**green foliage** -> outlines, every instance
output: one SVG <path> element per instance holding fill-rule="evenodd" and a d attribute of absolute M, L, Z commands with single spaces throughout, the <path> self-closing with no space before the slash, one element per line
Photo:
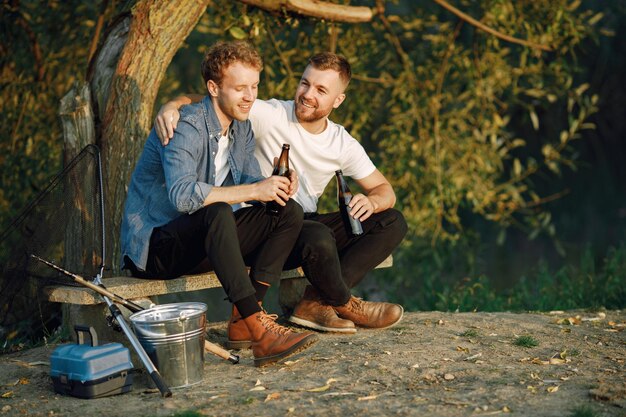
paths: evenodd
<path fill-rule="evenodd" d="M 75 0 L 66 1 L 50 0 L 42 7 L 42 2 L 25 0 L 18 2 L 1 1 L 0 25 L 2 29 L 0 40 L 0 112 L 3 116 L 0 121 L 0 231 L 4 230 L 8 223 L 47 183 L 49 179 L 61 169 L 63 146 L 61 127 L 57 119 L 59 101 L 69 90 L 73 82 L 82 77 L 86 72 L 89 48 L 99 10 L 98 2 L 87 2 Z M 116 11 L 110 9 L 108 16 Z"/>
<path fill-rule="evenodd" d="M 479 336 L 479 332 L 475 329 L 469 329 L 460 334 L 460 336 L 470 338 Z"/>
<path fill-rule="evenodd" d="M 516 346 L 522 347 L 531 348 L 535 347 L 539 345 L 539 343 L 534 337 L 527 335 L 523 335 L 518 337 L 517 337 L 513 343 Z"/>
<path fill-rule="evenodd" d="M 593 408 L 588 405 L 581 405 L 571 410 L 570 414 L 567 415 L 570 417 L 594 417 L 598 415 L 593 409 Z"/>
<path fill-rule="evenodd" d="M 582 308 L 598 309 L 602 308 L 615 309 L 624 308 L 626 300 L 626 244 L 610 249 L 604 258 L 596 260 L 590 247 L 585 248 L 578 265 L 566 265 L 554 270 L 542 261 L 528 275 L 524 275 L 516 282 L 498 283 L 477 272 L 469 247 L 456 250 L 420 253 L 403 250 L 394 257 L 395 266 L 392 271 L 388 270 L 377 271 L 379 281 L 393 299 L 404 304 L 410 310 L 471 311 L 543 311 Z M 459 252 L 469 256 L 463 259 L 458 256 Z M 461 275 L 462 271 L 474 271 L 467 275 Z"/>

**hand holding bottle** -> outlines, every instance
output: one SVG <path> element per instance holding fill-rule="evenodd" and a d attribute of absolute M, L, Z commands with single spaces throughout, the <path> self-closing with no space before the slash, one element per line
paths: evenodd
<path fill-rule="evenodd" d="M 348 206 L 350 210 L 349 213 L 351 216 L 363 222 L 368 218 L 375 212 L 376 208 L 373 201 L 364 194 L 359 193 L 353 196 Z"/>
<path fill-rule="evenodd" d="M 289 161 L 289 154 L 290 144 L 283 144 L 282 150 L 277 162 L 275 162 L 274 169 L 272 173 L 272 177 L 277 176 L 289 181 L 290 176 Z M 288 200 L 288 197 L 279 202 L 275 201 L 269 201 L 266 205 L 266 213 L 273 216 L 277 216 L 281 214 L 283 209 L 285 205 L 284 201 Z M 288 190 L 291 185 L 289 183 Z"/>

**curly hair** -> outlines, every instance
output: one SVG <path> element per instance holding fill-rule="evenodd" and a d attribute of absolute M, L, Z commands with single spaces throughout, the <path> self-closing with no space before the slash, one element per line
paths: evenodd
<path fill-rule="evenodd" d="M 232 64 L 236 62 L 240 62 L 246 65 L 261 71 L 263 67 L 263 61 L 256 49 L 249 43 L 242 41 L 234 41 L 230 42 L 219 42 L 212 46 L 205 55 L 201 65 L 201 71 L 205 83 L 212 79 L 216 84 L 221 85 L 223 78 L 225 69 Z"/>
<path fill-rule="evenodd" d="M 315 55 L 309 59 L 309 65 L 319 70 L 326 70 L 330 69 L 338 72 L 341 80 L 347 86 L 351 79 L 351 67 L 347 59 L 341 55 L 329 52 L 323 52 Z"/>

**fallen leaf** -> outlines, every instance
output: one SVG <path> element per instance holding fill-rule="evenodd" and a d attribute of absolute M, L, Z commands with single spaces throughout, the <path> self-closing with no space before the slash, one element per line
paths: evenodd
<path fill-rule="evenodd" d="M 472 355 L 462 360 L 466 361 L 470 361 L 478 358 L 482 356 L 482 353 L 479 352 L 479 353 Z"/>
<path fill-rule="evenodd" d="M 470 350 L 470 349 L 465 347 L 459 346 L 457 346 L 456 349 L 457 351 L 461 351 L 465 353 L 469 354 Z"/>
<path fill-rule="evenodd" d="M 384 351 L 382 352 L 388 355 L 392 355 L 393 354 L 389 351 Z"/>
<path fill-rule="evenodd" d="M 338 381 L 337 379 L 333 378 L 329 378 L 326 382 L 327 385 L 329 385 L 333 383 Z"/>
<path fill-rule="evenodd" d="M 255 384 L 255 386 L 259 386 L 263 384 L 262 383 L 258 378 Z"/>
<path fill-rule="evenodd" d="M 332 359 L 328 357 L 322 357 L 316 356 L 318 357 L 311 357 L 310 360 L 313 361 L 327 361 Z"/>
<path fill-rule="evenodd" d="M 439 320 L 438 320 L 437 324 L 440 325 L 445 325 L 445 321 L 441 319 Z"/>
<path fill-rule="evenodd" d="M 370 396 L 360 397 L 356 399 L 359 401 L 364 401 L 376 399 L 379 396 L 377 395 L 368 395 Z"/>
<path fill-rule="evenodd" d="M 250 389 L 249 391 L 262 391 L 267 389 L 263 386 L 259 386 L 261 385 L 257 386 L 256 386 Z"/>
<path fill-rule="evenodd" d="M 511 411 L 511 409 L 506 406 L 503 406 L 502 411 L 502 412 L 506 413 L 510 413 Z"/>
<path fill-rule="evenodd" d="M 308 392 L 323 392 L 328 390 L 329 388 L 330 390 L 330 385 L 325 385 L 323 386 L 306 390 Z"/>
<path fill-rule="evenodd" d="M 295 360 L 290 360 L 283 362 L 284 365 L 289 366 L 293 365 L 300 361 L 303 358 Z"/>
<path fill-rule="evenodd" d="M 1 398 L 12 398 L 13 396 L 13 391 L 8 391 L 0 395 Z"/>
<path fill-rule="evenodd" d="M 18 383 L 21 385 L 26 385 L 30 383 L 30 382 L 27 378 L 23 377 L 19 379 Z"/>
<path fill-rule="evenodd" d="M 547 387 L 546 391 L 550 393 L 553 393 L 558 391 L 559 387 L 560 386 L 549 386 L 551 387 Z"/>
<path fill-rule="evenodd" d="M 272 393 L 268 394 L 264 401 L 265 402 L 266 402 L 280 398 L 280 393 L 276 392 L 274 393 Z"/>
<path fill-rule="evenodd" d="M 563 359 L 559 358 L 551 358 L 550 357 L 549 364 L 556 365 L 561 365 L 566 363 L 567 361 Z"/>
<path fill-rule="evenodd" d="M 347 392 L 331 392 L 329 393 L 323 394 L 320 396 L 324 397 L 331 396 L 329 397 L 339 396 L 343 396 L 356 395 L 355 393 Z"/>
<path fill-rule="evenodd" d="M 413 365 L 412 364 L 411 368 L 418 368 L 420 367 L 419 363 L 417 363 Z"/>
<path fill-rule="evenodd" d="M 455 379 L 455 376 L 454 375 L 450 373 L 446 373 L 445 375 L 444 373 L 444 380 L 450 381 Z"/>
<path fill-rule="evenodd" d="M 288 408 L 288 413 L 291 413 L 295 411 L 295 407 L 292 407 Z"/>

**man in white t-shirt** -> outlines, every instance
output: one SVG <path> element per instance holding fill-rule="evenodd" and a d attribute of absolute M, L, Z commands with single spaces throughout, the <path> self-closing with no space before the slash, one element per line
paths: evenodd
<path fill-rule="evenodd" d="M 406 222 L 400 212 L 392 208 L 396 201 L 395 194 L 390 184 L 372 162 L 361 145 L 341 126 L 328 119 L 332 110 L 339 107 L 345 99 L 344 92 L 351 78 L 350 65 L 344 57 L 330 53 L 321 53 L 312 57 L 302 76 L 293 101 L 267 100 L 256 100 L 250 112 L 250 118 L 257 143 L 255 154 L 265 175 L 271 174 L 275 157 L 279 154 L 283 143 L 290 144 L 290 166 L 298 172 L 299 188 L 293 198 L 304 208 L 305 220 L 301 233 L 286 263 L 285 268 L 302 266 L 310 283 L 301 302 L 296 306 L 289 321 L 315 330 L 349 333 L 356 332 L 355 326 L 371 328 L 384 328 L 392 326 L 402 319 L 403 308 L 396 304 L 364 301 L 351 295 L 350 289 L 359 283 L 369 271 L 385 259 L 402 240 L 407 230 Z M 357 183 L 364 192 L 355 194 L 350 203 L 350 215 L 362 221 L 363 235 L 353 237 L 345 229 L 339 212 L 324 214 L 317 214 L 317 200 L 339 169 Z M 157 133 L 165 145 L 172 136 L 178 120 L 178 107 L 196 101 L 196 95 L 180 96 L 162 107 L 156 119 Z M 229 324 L 229 340 L 234 341 L 242 336 L 233 333 Z"/>

